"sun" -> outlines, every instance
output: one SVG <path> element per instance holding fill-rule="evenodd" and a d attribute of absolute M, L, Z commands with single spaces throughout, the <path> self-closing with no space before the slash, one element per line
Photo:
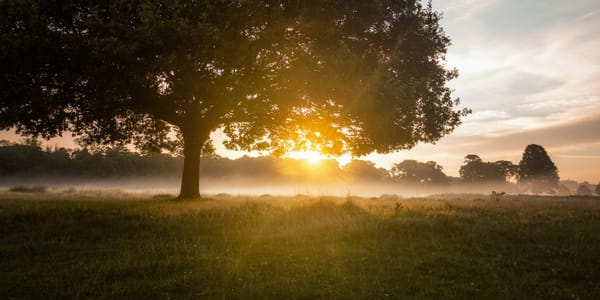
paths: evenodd
<path fill-rule="evenodd" d="M 323 160 L 329 158 L 325 155 L 319 152 L 315 151 L 293 151 L 295 152 L 290 152 L 286 154 L 286 156 L 295 159 L 304 160 L 308 162 L 308 163 L 312 165 L 316 165 Z"/>

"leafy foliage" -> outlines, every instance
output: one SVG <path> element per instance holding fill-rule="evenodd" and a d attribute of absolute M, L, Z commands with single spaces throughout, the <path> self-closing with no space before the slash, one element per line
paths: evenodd
<path fill-rule="evenodd" d="M 377 168 L 373 162 L 361 160 L 353 160 L 344 166 L 343 171 L 349 175 L 350 177 L 358 180 L 375 181 L 385 181 L 389 180 L 389 174 L 387 169 L 381 168 Z"/>
<path fill-rule="evenodd" d="M 478 182 L 503 181 L 508 181 L 516 175 L 517 171 L 517 167 L 512 162 L 503 160 L 492 162 L 483 162 L 479 156 L 474 154 L 470 154 L 465 157 L 464 163 L 459 170 L 460 177 L 463 182 L 469 182 L 473 183 Z"/>
<path fill-rule="evenodd" d="M 546 151 L 541 145 L 531 144 L 526 147 L 521 160 L 518 166 L 519 167 L 518 176 L 521 183 L 529 184 L 532 192 L 536 193 L 547 192 L 551 191 L 558 186 L 559 177 L 557 168 L 548 155 Z"/>
<path fill-rule="evenodd" d="M 184 142 L 183 151 L 185 157 L 182 192 L 186 196 L 197 196 L 198 157 L 211 132 L 220 127 L 229 138 L 225 143 L 230 149 L 269 150 L 276 154 L 291 150 L 313 150 L 328 154 L 386 152 L 413 147 L 418 142 L 433 142 L 454 129 L 468 110 L 457 110 L 458 99 L 453 99 L 446 82 L 457 76 L 457 71 L 444 68 L 444 56 L 450 41 L 439 25 L 440 14 L 418 1 L 348 1 L 344 0 L 300 1 L 279 0 L 217 1 L 149 0 L 137 1 L 119 0 L 85 1 L 8 0 L 0 2 L 0 64 L 3 68 L 0 90 L 0 129 L 15 127 L 20 134 L 53 137 L 70 130 L 88 143 L 135 143 L 147 151 L 172 150 L 178 146 L 171 132 L 179 131 Z"/>
<path fill-rule="evenodd" d="M 401 162 L 393 165 L 390 171 L 393 180 L 401 182 L 424 184 L 445 184 L 449 182 L 449 178 L 443 173 L 443 167 L 432 160 L 425 163 L 414 160 L 405 160 Z"/>
<path fill-rule="evenodd" d="M 37 144 L 13 144 L 0 147 L 0 174 L 4 177 L 59 177 L 72 179 L 77 178 L 93 178 L 139 176 L 157 175 L 155 176 L 175 175 L 181 172 L 181 158 L 173 157 L 167 154 L 154 153 L 145 155 L 129 151 L 124 148 L 109 148 L 102 151 L 94 151 L 87 149 L 79 149 L 75 150 L 62 148 L 52 149 L 43 149 Z"/>

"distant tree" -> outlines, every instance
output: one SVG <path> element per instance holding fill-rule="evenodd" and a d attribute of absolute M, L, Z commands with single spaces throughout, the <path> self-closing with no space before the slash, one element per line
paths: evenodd
<path fill-rule="evenodd" d="M 344 173 L 352 179 L 358 180 L 369 181 L 384 181 L 389 179 L 389 175 L 387 170 L 383 168 L 377 168 L 374 163 L 370 161 L 360 160 L 353 160 L 345 165 L 342 170 Z"/>
<path fill-rule="evenodd" d="M 577 195 L 582 196 L 592 196 L 593 194 L 592 190 L 588 187 L 589 183 L 587 182 L 582 182 L 584 183 L 580 184 L 577 190 Z"/>
<path fill-rule="evenodd" d="M 268 150 L 277 155 L 292 150 L 318 150 L 327 154 L 351 153 L 358 156 L 375 151 L 382 153 L 413 147 L 417 142 L 434 142 L 454 129 L 468 110 L 455 110 L 459 100 L 452 98 L 446 83 L 457 76 L 456 70 L 445 68 L 445 54 L 450 41 L 439 25 L 441 15 L 419 1 L 349 1 L 345 0 L 291 1 L 287 0 L 203 1 L 112 0 L 88 1 L 5 0 L 0 2 L 0 64 L 2 68 L 0 83 L 0 129 L 15 128 L 19 134 L 52 137 L 69 130 L 85 143 L 136 143 L 141 149 L 152 150 L 183 148 L 184 162 L 180 198 L 198 197 L 200 154 L 211 133 L 220 128 L 229 138 L 224 144 L 231 149 Z M 174 130 L 179 132 L 180 140 L 170 139 Z"/>
<path fill-rule="evenodd" d="M 598 195 L 600 195 L 600 182 L 596 185 L 595 189 L 595 193 Z"/>
<path fill-rule="evenodd" d="M 479 155 L 473 154 L 469 154 L 465 156 L 465 158 L 464 163 L 466 164 L 475 162 L 482 162 L 482 160 Z"/>
<path fill-rule="evenodd" d="M 516 175 L 517 167 L 512 162 L 503 160 L 492 162 L 483 162 L 479 156 L 474 154 L 470 154 L 465 157 L 464 163 L 459 170 L 460 177 L 463 182 L 469 182 L 473 183 L 477 182 L 508 181 Z"/>
<path fill-rule="evenodd" d="M 50 148 L 42 149 L 39 144 L 28 141 L 18 143 L 0 146 L 0 177 L 45 177 L 58 176 L 66 178 L 83 178 L 135 176 L 157 175 L 166 176 L 173 176 L 181 171 L 181 158 L 165 154 L 154 153 L 145 155 L 130 151 L 125 148 L 116 147 L 101 151 L 92 151 L 85 149 L 73 150 L 62 148 Z"/>
<path fill-rule="evenodd" d="M 49 157 L 48 168 L 57 174 L 67 174 L 72 171 L 71 166 L 71 158 L 69 150 L 64 148 L 56 148 L 49 152 Z"/>
<path fill-rule="evenodd" d="M 426 184 L 445 184 L 449 182 L 449 178 L 444 174 L 442 166 L 433 161 L 431 161 L 424 163 L 413 160 L 405 160 L 401 162 L 394 164 L 391 169 L 390 172 L 392 179 L 399 182 Z"/>
<path fill-rule="evenodd" d="M 559 183 L 560 185 L 564 185 L 565 187 L 569 189 L 570 193 L 572 194 L 576 193 L 577 187 L 578 189 L 579 184 L 577 181 L 573 180 L 560 180 Z"/>
<path fill-rule="evenodd" d="M 521 160 L 518 166 L 518 179 L 520 183 L 528 184 L 530 187 L 532 192 L 535 193 L 551 192 L 558 187 L 559 178 L 557 168 L 548 155 L 546 151 L 541 145 L 531 144 L 526 147 Z"/>
<path fill-rule="evenodd" d="M 482 181 L 482 176 L 479 171 L 483 162 L 481 158 L 477 155 L 473 154 L 469 154 L 465 156 L 464 163 L 459 170 L 460 177 L 462 181 L 469 182 L 477 182 Z"/>
<path fill-rule="evenodd" d="M 500 160 L 493 163 L 496 168 L 497 172 L 497 176 L 498 178 L 502 175 L 502 179 L 506 181 L 510 181 L 516 177 L 518 173 L 518 166 L 509 161 L 504 160 Z"/>
<path fill-rule="evenodd" d="M 563 184 L 559 184 L 559 185 L 555 192 L 556 192 L 555 194 L 559 196 L 567 196 L 571 195 L 571 191 L 567 186 Z"/>

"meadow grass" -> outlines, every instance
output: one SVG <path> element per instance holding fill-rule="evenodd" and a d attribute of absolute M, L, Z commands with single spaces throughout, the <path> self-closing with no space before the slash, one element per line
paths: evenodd
<path fill-rule="evenodd" d="M 425 199 L 371 200 L 354 198 L 308 197 L 216 197 L 190 201 L 175 201 L 162 196 L 144 199 L 80 199 L 75 195 L 54 195 L 51 201 L 41 200 L 39 195 L 20 197 L 4 194 L 0 200 L 0 299 L 293 299 L 600 299 L 600 202 L 594 198 L 537 198 L 511 197 L 499 202 L 479 199 Z"/>

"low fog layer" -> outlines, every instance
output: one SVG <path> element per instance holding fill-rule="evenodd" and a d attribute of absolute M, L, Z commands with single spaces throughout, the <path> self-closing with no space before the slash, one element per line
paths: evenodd
<path fill-rule="evenodd" d="M 202 194 L 259 195 L 295 195 L 300 194 L 316 196 L 321 195 L 376 197 L 383 195 L 395 195 L 406 197 L 451 193 L 470 193 L 489 194 L 493 191 L 515 194 L 531 193 L 529 185 L 517 184 L 513 173 L 515 165 L 507 161 L 485 162 L 475 155 L 468 155 L 460 178 L 445 176 L 443 167 L 434 162 L 421 162 L 410 160 L 399 162 L 391 169 L 378 168 L 370 161 L 354 160 L 343 166 L 333 159 L 311 163 L 307 161 L 288 158 L 264 157 L 244 157 L 234 160 L 217 156 L 206 156 L 201 159 L 200 188 Z M 37 143 L 5 145 L 0 148 L 0 188 L 15 191 L 27 191 L 27 187 L 42 187 L 49 191 L 64 191 L 109 190 L 130 193 L 161 194 L 177 194 L 180 186 L 183 158 L 162 154 L 143 155 L 122 149 L 109 149 L 105 151 L 54 149 L 42 149 Z M 579 194 L 580 183 L 572 181 L 561 181 L 551 193 L 559 195 Z M 595 191 L 595 186 L 585 183 L 589 190 Z"/>
<path fill-rule="evenodd" d="M 415 184 L 399 182 L 394 182 L 389 179 L 361 178 L 361 174 L 344 173 L 344 169 L 339 169 L 337 174 L 318 173 L 318 165 L 312 165 L 302 161 L 296 161 L 300 164 L 306 164 L 305 169 L 298 169 L 298 173 L 283 175 L 278 172 L 271 174 L 255 172 L 240 172 L 224 174 L 214 176 L 204 172 L 200 180 L 200 187 L 202 194 L 209 195 L 227 194 L 232 196 L 247 195 L 260 196 L 264 195 L 277 196 L 292 196 L 297 195 L 320 196 L 324 195 L 341 196 L 381 197 L 382 196 L 417 197 L 442 194 L 489 194 L 493 191 L 501 191 L 511 194 L 527 194 L 526 190 L 520 189 L 518 185 L 504 182 L 497 182 L 474 184 L 461 183 L 458 179 L 441 185 L 431 184 Z M 50 192 L 67 192 L 94 191 L 149 194 L 150 195 L 163 194 L 178 195 L 180 184 L 180 176 L 173 174 L 162 176 L 155 175 L 149 176 L 113 176 L 100 178 L 96 177 L 64 177 L 39 174 L 39 176 L 30 176 L 4 177 L 0 179 L 0 189 L 7 190 L 16 187 L 44 187 Z M 567 181 L 563 183 L 573 188 L 570 194 L 576 194 L 578 183 Z M 283 169 L 286 174 L 292 170 Z M 590 189 L 595 189 L 590 184 Z"/>
<path fill-rule="evenodd" d="M 320 196 L 328 195 L 335 196 L 386 197 L 386 196 L 415 197 L 443 194 L 489 194 L 493 191 L 503 191 L 513 194 L 521 193 L 512 186 L 499 184 L 459 185 L 437 186 L 419 186 L 395 183 L 360 181 L 316 182 L 288 182 L 278 179 L 244 178 L 240 177 L 227 179 L 223 178 L 218 179 L 202 177 L 200 181 L 200 187 L 202 194 L 209 195 L 227 194 L 233 196 L 247 195 L 254 196 L 292 196 L 297 195 Z M 153 195 L 160 194 L 178 195 L 180 181 L 178 177 L 137 177 L 100 179 L 94 180 L 88 179 L 56 178 L 5 178 L 0 181 L 0 190 L 7 191 L 16 187 L 32 188 L 43 187 L 48 192 L 68 193 L 74 192 L 132 193 Z"/>

